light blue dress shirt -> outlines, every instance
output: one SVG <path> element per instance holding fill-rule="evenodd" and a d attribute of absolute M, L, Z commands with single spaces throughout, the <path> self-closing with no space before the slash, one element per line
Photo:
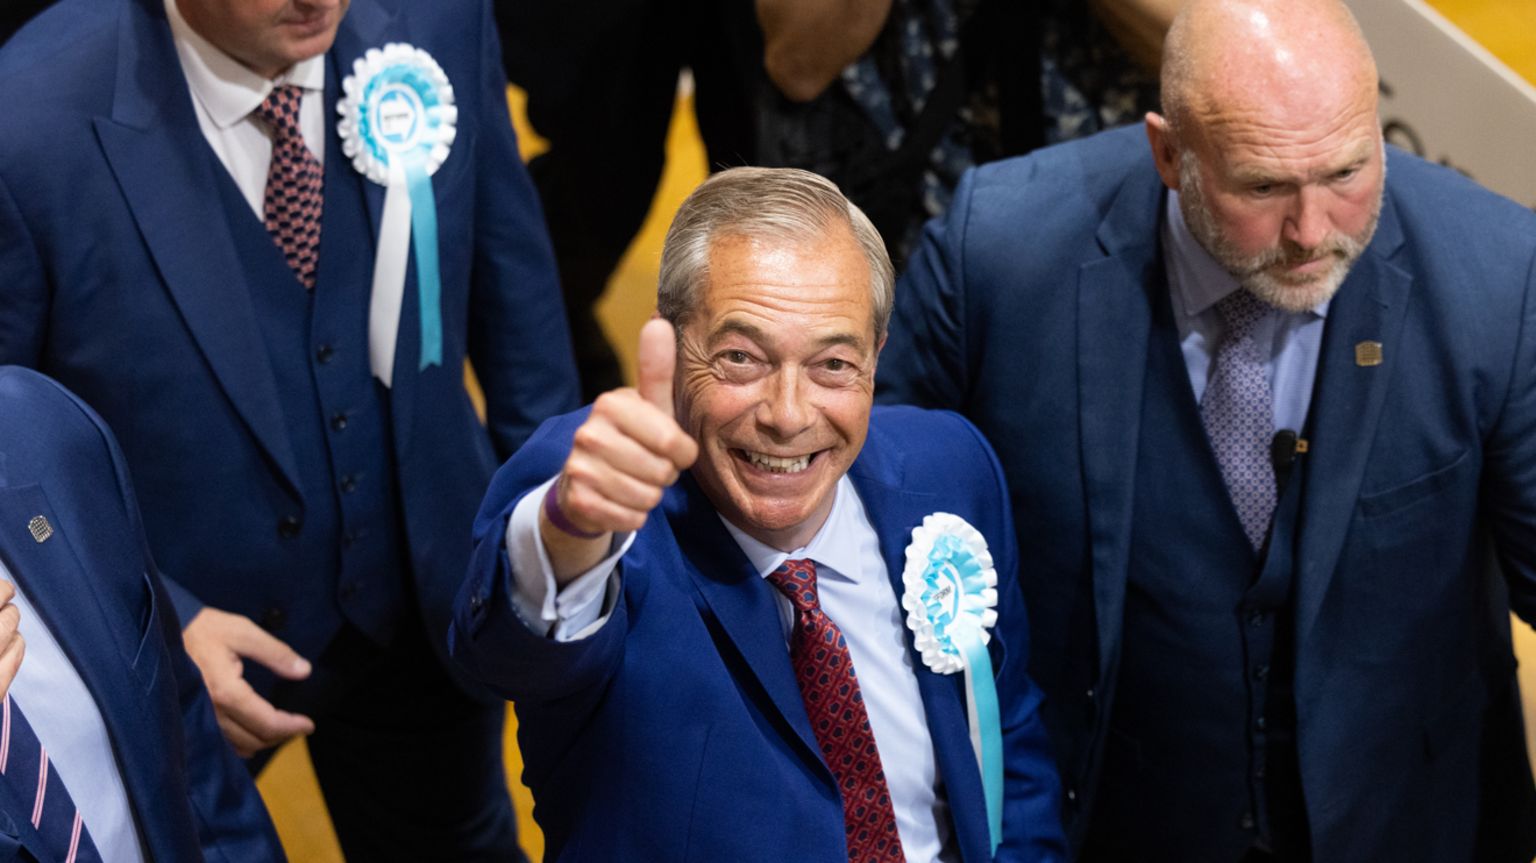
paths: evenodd
<path fill-rule="evenodd" d="M 1203 397 L 1212 361 L 1227 329 L 1215 304 L 1240 287 L 1235 279 L 1196 241 L 1183 218 L 1177 192 L 1169 191 L 1162 237 L 1167 274 L 1182 353 L 1197 404 Z M 1264 351 L 1273 399 L 1275 428 L 1302 433 L 1311 399 L 1329 301 L 1307 312 L 1294 313 L 1273 309 L 1255 325 L 1255 339 Z"/>
<path fill-rule="evenodd" d="M 84 824 L 105 863 L 141 863 L 144 859 L 127 793 L 99 707 L 66 654 L 28 600 L 22 586 L 0 562 L 0 576 L 17 588 L 13 602 L 20 613 L 19 629 L 25 642 L 25 656 L 8 693 L 22 710 L 79 811 Z"/>
<path fill-rule="evenodd" d="M 805 547 L 789 552 L 774 549 L 750 537 L 722 517 L 722 522 L 760 575 L 766 577 L 787 559 L 811 559 L 817 563 L 818 594 L 823 611 L 841 628 L 849 648 L 887 780 L 905 857 L 909 861 L 959 861 L 947 799 L 938 775 L 937 760 L 911 658 L 905 642 L 903 614 L 879 546 L 879 538 L 851 481 L 844 475 L 836 487 L 834 503 L 825 523 Z M 615 535 L 609 556 L 558 591 L 538 530 L 538 511 L 549 483 L 524 496 L 511 516 L 505 541 L 513 568 L 513 603 L 521 619 L 537 632 L 549 632 L 559 641 L 585 637 L 598 630 L 609 617 L 617 595 L 620 557 L 633 541 L 633 534 Z M 774 589 L 787 649 L 794 622 L 794 610 L 787 597 Z"/>

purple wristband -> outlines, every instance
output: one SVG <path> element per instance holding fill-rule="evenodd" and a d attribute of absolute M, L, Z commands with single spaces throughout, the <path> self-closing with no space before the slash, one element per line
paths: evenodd
<path fill-rule="evenodd" d="M 557 501 L 558 481 L 551 483 L 543 501 L 544 512 L 551 524 L 560 531 L 575 538 L 590 539 L 602 536 L 606 532 L 587 532 L 582 530 L 573 523 L 569 519 L 560 509 Z"/>

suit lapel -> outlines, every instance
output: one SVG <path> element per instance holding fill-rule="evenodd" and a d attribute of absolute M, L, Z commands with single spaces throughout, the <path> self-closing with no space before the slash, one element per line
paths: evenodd
<path fill-rule="evenodd" d="M 144 747 L 143 741 L 180 740 L 175 716 L 166 713 L 161 698 L 145 697 L 155 686 L 161 658 L 158 645 L 146 642 L 137 609 L 113 608 L 109 614 L 101 605 L 103 587 L 99 585 L 71 539 L 71 533 L 91 529 L 84 513 L 55 510 L 41 486 L 0 487 L 0 556 L 62 648 L 95 701 L 112 743 L 134 812 L 150 850 L 159 854 L 156 809 L 144 803 L 162 798 L 173 785 L 168 780 L 171 763 L 158 746 Z M 54 532 L 45 542 L 36 542 L 28 529 L 29 521 L 39 515 L 47 519 Z M 154 629 L 161 624 L 153 617 L 146 624 Z"/>
<path fill-rule="evenodd" d="M 719 519 L 718 513 L 687 473 L 677 486 L 683 495 L 681 506 L 667 513 L 698 596 L 713 615 L 724 636 L 734 648 L 804 750 L 803 755 L 820 768 L 828 782 L 832 781 L 809 723 L 788 652 L 773 587 L 759 575 Z"/>
<path fill-rule="evenodd" d="M 368 0 L 355 0 L 349 8 L 339 27 L 331 52 L 327 85 L 326 113 L 327 123 L 327 164 L 347 165 L 347 170 L 351 172 L 350 161 L 340 150 L 335 120 L 341 81 L 353 73 L 353 64 L 371 48 L 382 48 L 385 34 L 394 24 L 395 10 L 386 8 L 382 3 Z M 363 184 L 372 238 L 377 236 L 385 193 L 384 186 L 366 180 Z"/>
<path fill-rule="evenodd" d="M 1160 266 L 1158 221 L 1164 192 L 1151 166 L 1123 186 L 1100 227 L 1098 238 L 1106 256 L 1083 263 L 1078 272 L 1078 340 L 1077 351 L 1079 416 L 1098 636 L 1098 679 L 1106 679 L 1119 648 L 1133 510 L 1134 482 L 1152 306 L 1149 291 L 1165 289 L 1166 278 Z"/>
<path fill-rule="evenodd" d="M 340 25 L 332 51 L 327 88 L 327 119 L 335 120 L 342 80 L 353 74 L 353 64 L 370 50 L 382 48 L 385 42 L 410 41 L 410 33 L 399 19 L 398 10 L 386 0 L 356 0 Z M 421 373 L 418 368 L 420 349 L 419 316 L 414 263 L 408 257 L 389 398 L 392 416 L 395 451 L 402 460 L 408 451 L 413 431 L 413 406 Z M 368 235 L 362 238 L 357 252 L 368 256 L 365 269 L 370 284 L 386 191 L 385 186 L 359 177 L 341 148 L 340 137 L 333 122 L 327 127 L 327 194 L 357 183 L 361 186 L 368 217 Z M 322 239 L 322 267 L 326 258 Z"/>
<path fill-rule="evenodd" d="M 215 172 L 219 169 L 200 131 L 167 22 L 156 0 L 136 0 L 123 5 L 112 116 L 95 118 L 94 126 L 103 150 L 159 272 L 221 387 L 296 495 L 297 474 L 275 382 L 250 297 L 250 289 L 228 228 L 229 215 L 213 190 L 221 180 Z"/>
<path fill-rule="evenodd" d="M 903 627 L 903 641 L 918 684 L 939 773 L 944 784 L 962 858 L 967 861 L 991 860 L 984 792 L 978 765 L 970 741 L 962 674 L 940 675 L 928 669 L 915 649 L 911 632 Z M 903 479 L 904 466 L 900 453 L 885 447 L 877 429 L 872 428 L 864 449 L 849 474 L 879 539 L 880 548 L 897 603 L 904 593 L 905 551 L 914 528 L 939 507 L 935 496 L 905 491 Z"/>
<path fill-rule="evenodd" d="M 1311 443 L 1301 510 L 1297 630 L 1299 643 L 1305 643 L 1326 594 L 1347 534 L 1387 392 L 1413 277 L 1389 261 L 1403 243 L 1401 229 L 1390 202 L 1384 206 L 1376 238 L 1358 262 L 1330 305 L 1318 366 L 1318 376 L 1308 419 Z M 1382 344 L 1384 361 L 1378 366 L 1359 366 L 1355 357 L 1356 345 L 1365 340 Z"/>

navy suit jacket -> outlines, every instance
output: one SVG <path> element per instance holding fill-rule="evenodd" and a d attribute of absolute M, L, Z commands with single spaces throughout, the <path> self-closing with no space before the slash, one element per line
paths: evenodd
<path fill-rule="evenodd" d="M 551 860 L 846 861 L 841 803 L 832 775 L 822 760 L 794 677 L 772 586 L 758 575 L 689 474 L 669 490 L 621 561 L 623 591 L 604 626 L 585 640 L 560 643 L 530 632 L 513 611 L 511 574 L 503 542 L 507 521 L 519 497 L 560 470 L 584 411 L 549 422 L 497 475 L 476 524 L 477 545 L 450 636 L 452 653 L 465 669 L 516 702 L 521 750 Z M 977 527 L 987 539 L 999 572 L 1012 572 L 1016 561 L 1003 477 L 990 450 L 971 425 L 955 416 L 904 409 L 878 409 L 862 452 L 848 473 L 874 525 L 897 597 L 910 532 L 929 513 L 951 511 Z M 1063 854 L 1058 807 L 1059 785 L 1039 717 L 1040 692 L 1026 677 L 1027 628 L 1016 584 L 1003 580 L 991 649 L 1001 705 L 1006 778 L 1002 860 L 1056 860 Z M 964 861 L 992 860 L 979 770 L 969 742 L 962 675 L 939 676 L 925 667 L 906 638 Z"/>
<path fill-rule="evenodd" d="M 109 430 L 96 414 L 55 382 L 27 369 L 0 366 L 0 556 L 78 672 L 102 714 L 148 861 L 210 860 L 237 862 L 282 860 L 283 855 L 265 809 L 242 763 L 224 742 L 200 675 L 181 647 L 180 628 L 148 550 L 126 465 Z M 44 860 L 29 812 L 0 811 L 0 860 L 19 859 L 23 850 Z M 53 528 L 52 537 L 37 543 L 27 525 L 40 514 Z"/>
<path fill-rule="evenodd" d="M 1314 852 L 1318 860 L 1462 859 L 1530 861 L 1536 814 L 1518 714 L 1502 589 L 1490 575 L 1483 530 L 1491 536 L 1515 612 L 1536 621 L 1536 215 L 1452 173 L 1390 148 L 1380 229 L 1330 305 L 1311 408 L 1294 582 L 1298 751 Z M 1034 631 L 1032 674 L 1047 693 L 1046 717 L 1069 790 L 1068 819 L 1083 827 L 1113 706 L 1133 524 L 1134 479 L 1152 310 L 1166 289 L 1158 230 L 1166 196 L 1139 126 L 978 169 L 962 180 L 948 216 L 932 224 L 898 291 L 897 310 L 880 369 L 880 399 L 951 408 L 969 416 L 998 448 L 1017 513 L 1022 580 Z M 1380 341 L 1385 361 L 1375 367 L 1356 363 L 1356 344 Z M 1169 501 L 1176 506 L 1231 507 L 1223 501 Z"/>
<path fill-rule="evenodd" d="M 186 620 L 205 603 L 260 619 L 267 608 L 287 608 L 283 639 L 313 658 L 342 623 L 336 602 L 292 603 L 333 580 L 342 537 L 315 530 L 280 532 L 285 519 L 302 519 L 305 507 L 284 413 L 319 409 L 279 389 L 251 294 L 267 287 L 246 275 L 217 186 L 228 182 L 201 133 L 160 0 L 64 0 L 17 34 L 0 55 L 0 361 L 36 367 L 61 381 L 102 414 L 120 438 L 143 499 L 147 533 Z M 538 204 L 516 150 L 489 3 L 478 0 L 353 0 L 329 53 L 326 89 L 327 169 L 348 164 L 334 127 L 340 79 L 366 49 L 406 41 L 434 55 L 455 87 L 458 132 L 450 156 L 433 179 L 441 243 L 443 364 L 418 372 L 419 324 L 414 274 L 406 285 L 389 418 L 408 556 L 429 633 L 440 647 L 466 558 L 474 510 L 495 468 L 543 419 L 576 406 L 575 379 L 558 286 Z M 319 268 L 322 289 L 328 268 L 372 260 L 384 189 L 346 169 L 347 182 L 327 185 L 327 196 L 364 195 L 371 223 L 365 236 L 324 229 Z M 487 397 L 489 432 L 478 420 L 462 381 L 467 354 Z M 352 324 L 362 345 L 368 310 L 360 307 Z"/>

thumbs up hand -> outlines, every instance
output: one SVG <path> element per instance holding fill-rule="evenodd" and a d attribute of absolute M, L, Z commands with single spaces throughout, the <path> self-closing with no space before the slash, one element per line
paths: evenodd
<path fill-rule="evenodd" d="M 558 582 L 561 586 L 602 559 L 608 548 L 612 532 L 638 530 L 661 500 L 663 493 L 698 457 L 698 446 L 674 420 L 672 396 L 676 357 L 675 333 L 670 323 L 654 318 L 641 329 L 638 356 L 638 387 L 613 390 L 598 397 L 587 420 L 575 431 L 572 450 L 540 515 L 540 531 Z"/>

